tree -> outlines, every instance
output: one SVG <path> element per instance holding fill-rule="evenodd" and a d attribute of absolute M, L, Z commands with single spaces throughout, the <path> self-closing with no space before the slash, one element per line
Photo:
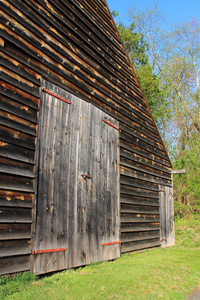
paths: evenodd
<path fill-rule="evenodd" d="M 143 34 L 149 44 L 149 55 L 151 63 L 156 68 L 154 69 L 161 77 L 160 85 L 167 87 L 167 107 L 171 119 L 165 118 L 162 133 L 165 143 L 167 142 L 168 148 L 173 164 L 175 168 L 186 168 L 188 175 L 178 175 L 174 178 L 175 190 L 175 199 L 180 203 L 189 206 L 199 202 L 200 194 L 199 176 L 200 164 L 200 91 L 199 74 L 200 70 L 198 66 L 200 65 L 200 19 L 194 18 L 190 23 L 177 24 L 169 31 L 160 30 L 161 17 L 155 4 L 154 8 L 145 12 L 146 13 L 129 11 L 131 17 L 131 21 L 137 26 L 140 34 Z"/>
<path fill-rule="evenodd" d="M 189 206 L 199 203 L 200 195 L 199 174 L 200 166 L 200 67 L 200 18 L 194 18 L 191 22 L 180 24 L 175 24 L 173 28 L 164 30 L 162 25 L 163 19 L 156 5 L 151 9 L 146 9 L 145 13 L 134 9 L 129 10 L 130 26 L 126 28 L 118 21 L 118 28 L 124 41 L 125 47 L 127 47 L 131 60 L 152 112 L 175 168 L 186 168 L 188 174 L 184 175 L 177 175 L 174 180 L 175 186 L 175 195 L 177 202 Z M 129 42 L 131 41 L 134 37 L 134 42 Z"/>
<path fill-rule="evenodd" d="M 118 30 L 130 59 L 132 64 L 138 80 L 142 88 L 144 94 L 154 118 L 158 125 L 160 124 L 162 112 L 160 109 L 160 103 L 164 102 L 165 96 L 165 91 L 160 89 L 160 77 L 154 73 L 154 67 L 149 62 L 149 58 L 148 53 L 149 49 L 149 45 L 145 38 L 143 33 L 139 32 L 134 22 L 131 22 L 129 26 L 125 26 L 121 21 L 117 21 L 118 14 L 115 10 L 112 13 L 115 19 Z"/>

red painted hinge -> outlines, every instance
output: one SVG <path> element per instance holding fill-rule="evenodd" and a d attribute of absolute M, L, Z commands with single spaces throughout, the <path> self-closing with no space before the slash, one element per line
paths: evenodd
<path fill-rule="evenodd" d="M 58 248 L 56 249 L 52 249 L 40 250 L 32 251 L 32 254 L 38 254 L 47 253 L 58 252 L 65 251 L 68 249 L 66 248 Z"/>
<path fill-rule="evenodd" d="M 44 88 L 43 87 L 42 91 L 47 93 L 65 102 L 69 104 L 71 104 L 71 102 L 53 93 Z"/>
<path fill-rule="evenodd" d="M 121 244 L 123 242 L 119 241 L 117 241 L 113 242 L 103 243 L 100 245 L 104 246 L 117 244 Z"/>
<path fill-rule="evenodd" d="M 107 124 L 118 130 L 119 130 L 119 127 L 116 126 L 104 119 L 101 120 L 103 121 Z"/>
<path fill-rule="evenodd" d="M 85 179 L 88 178 L 90 179 L 91 177 L 92 176 L 85 174 L 80 175 Z"/>

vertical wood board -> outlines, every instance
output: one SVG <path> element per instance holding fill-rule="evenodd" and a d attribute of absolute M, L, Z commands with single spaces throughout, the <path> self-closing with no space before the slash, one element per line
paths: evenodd
<path fill-rule="evenodd" d="M 34 250 L 66 249 L 58 252 L 34 254 L 34 272 L 38 274 L 84 265 L 92 262 L 113 259 L 120 256 L 120 245 L 102 246 L 102 243 L 114 242 L 119 241 L 119 153 L 118 130 L 103 122 L 104 118 L 118 128 L 118 122 L 100 110 L 50 83 L 43 81 L 43 86 L 48 90 L 70 101 L 71 105 L 43 91 L 42 95 L 39 144 L 38 189 L 36 216 L 36 233 Z"/>
<path fill-rule="evenodd" d="M 160 233 L 161 245 L 162 247 L 166 247 L 173 246 L 175 243 L 174 221 L 174 211 L 173 192 L 173 188 L 165 186 L 160 185 L 159 187 L 160 201 Z"/>

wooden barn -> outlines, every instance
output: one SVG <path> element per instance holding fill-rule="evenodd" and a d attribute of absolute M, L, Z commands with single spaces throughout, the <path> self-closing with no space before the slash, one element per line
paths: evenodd
<path fill-rule="evenodd" d="M 158 246 L 171 246 L 174 242 L 171 164 L 141 89 L 131 65 L 105 0 L 0 0 L 0 62 L 1 66 L 0 99 L 0 275 L 30 270 L 36 274 L 40 274 L 88 264 L 96 261 L 111 260 L 119 257 L 121 253 Z"/>

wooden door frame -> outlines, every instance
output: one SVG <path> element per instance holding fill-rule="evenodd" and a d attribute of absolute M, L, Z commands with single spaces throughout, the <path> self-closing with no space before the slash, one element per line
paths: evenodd
<path fill-rule="evenodd" d="M 45 79 L 41 78 L 40 97 L 39 109 L 38 113 L 38 117 L 37 134 L 36 141 L 35 162 L 35 170 L 34 191 L 33 211 L 32 218 L 32 238 L 31 247 L 32 253 L 30 257 L 31 266 L 31 270 L 33 273 L 34 269 L 34 255 L 36 236 L 36 228 L 37 212 L 38 182 L 39 163 L 40 157 L 40 149 L 39 145 L 40 141 L 41 127 L 42 107 L 44 103 L 43 94 L 42 90 L 44 85 L 44 80 L 49 81 L 47 82 L 51 83 L 50 81 Z M 120 207 L 120 136 L 118 132 L 117 141 L 117 166 L 118 170 L 117 179 L 117 191 L 116 204 L 119 217 L 118 218 L 118 222 L 119 242 L 121 239 L 121 228 Z M 78 97 L 82 101 L 86 102 L 86 101 Z M 109 248 L 115 247 L 115 245 L 113 245 Z M 120 256 L 121 254 L 121 246 L 120 248 Z M 90 105 L 94 105 L 91 102 Z M 103 112 L 101 109 L 97 108 L 98 109 Z M 59 87 L 60 88 L 64 90 L 63 88 Z M 54 83 L 51 84 L 55 85 Z M 68 93 L 67 89 L 66 92 Z"/>
<path fill-rule="evenodd" d="M 41 78 L 40 81 L 40 87 L 39 92 L 40 98 L 38 115 L 37 134 L 36 141 L 35 160 L 35 168 L 34 173 L 35 171 L 34 188 L 34 196 L 33 200 L 32 217 L 32 224 L 31 228 L 32 234 L 31 248 L 30 263 L 30 269 L 32 273 L 34 269 L 34 256 L 33 252 L 35 248 L 35 244 L 36 226 L 36 221 L 37 213 L 36 215 L 37 205 L 37 201 L 38 181 L 39 161 L 39 140 L 41 127 L 41 123 L 40 118 L 41 118 L 42 100 L 42 92 L 43 82 L 43 78 Z"/>

